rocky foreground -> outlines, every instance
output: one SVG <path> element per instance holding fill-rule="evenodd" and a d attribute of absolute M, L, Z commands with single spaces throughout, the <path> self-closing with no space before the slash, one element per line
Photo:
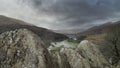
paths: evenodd
<path fill-rule="evenodd" d="M 97 46 L 91 42 L 87 40 L 82 41 L 76 49 L 70 48 L 62 48 L 59 50 L 55 51 L 47 50 L 47 48 L 43 46 L 45 46 L 45 42 L 42 41 L 40 37 L 35 34 L 27 29 L 15 29 L 17 30 L 5 32 L 1 34 L 0 35 L 0 68 L 120 68 L 120 63 L 118 63 L 115 67 L 111 64 L 112 60 L 107 60 L 103 54 L 101 52 Z"/>

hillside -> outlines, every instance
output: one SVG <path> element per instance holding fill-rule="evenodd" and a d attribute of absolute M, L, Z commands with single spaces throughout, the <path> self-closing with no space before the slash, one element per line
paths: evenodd
<path fill-rule="evenodd" d="M 78 36 L 85 35 L 92 35 L 101 34 L 112 28 L 117 27 L 115 26 L 120 26 L 120 21 L 112 23 L 109 23 L 111 22 L 107 23 L 101 25 L 95 26 L 85 31 L 78 33 Z"/>
<path fill-rule="evenodd" d="M 116 23 L 112 23 L 108 25 L 102 25 L 98 27 L 94 28 L 96 29 L 90 30 L 89 28 L 89 31 L 83 34 L 87 36 L 86 37 L 85 39 L 86 39 L 97 45 L 97 46 L 102 54 L 105 56 L 106 60 L 108 60 L 109 61 L 111 65 L 116 66 L 118 64 L 119 64 L 120 57 L 119 59 L 120 55 L 120 22 L 114 22 Z"/>
<path fill-rule="evenodd" d="M 41 37 L 42 41 L 43 40 L 48 44 L 51 42 L 55 41 L 59 41 L 63 40 L 67 38 L 66 36 L 58 33 L 55 33 L 50 30 L 43 28 L 32 25 L 19 20 L 7 17 L 3 16 L 0 16 L 0 33 L 1 33 L 12 30 L 23 28 L 29 29 L 30 30 L 36 34 Z"/>

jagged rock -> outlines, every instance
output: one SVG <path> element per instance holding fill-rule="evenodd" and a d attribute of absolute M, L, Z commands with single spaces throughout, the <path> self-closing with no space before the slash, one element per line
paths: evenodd
<path fill-rule="evenodd" d="M 26 29 L 18 29 L 20 30 L 11 31 L 3 33 L 0 36 L 0 68 L 54 68 L 53 65 L 52 60 L 51 62 L 51 58 L 46 48 L 44 48 L 44 43 L 42 41 L 37 35 L 30 31 Z"/>
<path fill-rule="evenodd" d="M 57 68 L 110 68 L 112 67 L 105 58 L 99 50 L 100 49 L 95 46 L 98 46 L 86 40 L 85 40 L 81 42 L 77 49 L 67 48 L 63 48 L 59 51 L 56 51 L 52 52 L 51 50 L 51 54 L 53 61 L 54 59 L 54 62 L 57 66 Z"/>
<path fill-rule="evenodd" d="M 82 41 L 78 47 L 77 49 L 71 48 L 60 48 L 60 50 L 55 51 L 50 51 L 48 52 L 47 48 L 43 47 L 45 46 L 43 41 L 37 35 L 30 31 L 26 29 L 17 29 L 19 30 L 10 31 L 0 34 L 0 68 L 110 68 L 112 67 L 105 58 L 99 49 L 96 44 L 94 44 L 91 42 L 87 40 Z M 117 67 L 119 68 L 119 64 Z"/>
<path fill-rule="evenodd" d="M 83 55 L 81 56 L 83 57 L 87 60 L 89 60 L 87 61 L 91 64 L 92 68 L 110 68 L 111 66 L 102 54 L 96 46 L 98 46 L 86 40 L 83 41 L 82 41 L 76 50 L 80 53 L 79 54 Z"/>
<path fill-rule="evenodd" d="M 68 63 L 69 61 L 70 68 L 91 68 L 90 65 L 86 59 L 81 56 L 78 52 L 75 52 L 77 51 L 69 48 L 64 48 L 62 49 L 61 49 L 60 53 L 64 55 L 65 56 L 66 56 Z M 61 58 L 62 58 L 62 57 L 61 56 Z"/>

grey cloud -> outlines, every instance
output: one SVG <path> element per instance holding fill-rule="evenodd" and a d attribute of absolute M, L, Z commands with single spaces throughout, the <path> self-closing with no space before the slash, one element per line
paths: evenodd
<path fill-rule="evenodd" d="M 85 28 L 90 27 L 95 25 L 95 24 L 107 22 L 111 21 L 116 20 L 116 21 L 120 19 L 120 14 L 119 16 L 120 10 L 120 0 L 21 0 L 21 4 L 20 3 L 19 7 L 17 4 L 13 6 L 18 6 L 18 7 L 15 8 L 21 8 L 21 10 L 23 10 L 21 14 L 18 14 L 16 13 L 17 17 L 21 19 L 22 18 L 20 17 L 26 18 L 22 20 L 24 20 L 34 24 L 37 25 L 48 28 L 55 29 L 63 29 L 80 28 L 84 28 L 81 26 L 87 27 Z M 26 10 L 27 9 L 31 12 L 25 12 Z M 18 1 L 18 0 L 13 0 L 15 1 L 17 1 L 13 3 L 19 2 Z M 9 2 L 13 1 L 11 0 L 12 1 L 7 1 Z M 3 1 L 3 0 L 0 1 L 0 2 Z M 25 17 L 27 16 L 28 18 Z M 22 6 L 20 5 L 22 4 Z M 21 17 L 19 16 L 21 15 Z"/>
<path fill-rule="evenodd" d="M 117 12 L 119 12 L 118 7 L 119 9 L 119 5 L 117 3 L 120 1 L 118 0 L 114 0 L 116 1 L 110 0 L 105 0 L 107 1 L 103 0 L 57 0 L 57 2 L 53 4 L 53 5 L 49 7 L 49 5 L 47 9 L 45 7 L 43 10 L 45 9 L 47 10 L 45 11 L 46 13 L 55 14 L 56 16 L 58 15 L 62 15 L 66 20 L 69 19 L 74 19 L 77 21 L 72 23 L 74 24 L 75 22 L 75 25 L 78 20 L 78 23 L 85 23 L 96 20 L 97 19 L 106 19 L 110 17 L 110 16 L 114 16 L 114 11 L 115 13 L 117 9 Z M 36 6 L 39 7 L 41 6 Z M 39 9 L 40 10 L 41 12 L 41 9 Z M 37 7 L 36 9 L 38 9 Z"/>

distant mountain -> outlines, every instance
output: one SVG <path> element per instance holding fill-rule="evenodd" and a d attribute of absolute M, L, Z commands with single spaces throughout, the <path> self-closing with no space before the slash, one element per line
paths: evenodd
<path fill-rule="evenodd" d="M 84 40 L 82 39 L 89 35 L 93 35 L 105 33 L 105 32 L 113 27 L 113 28 L 117 26 L 120 26 L 120 21 L 113 23 L 109 22 L 101 25 L 95 26 L 86 30 L 83 31 L 82 29 L 78 29 L 64 30 L 54 30 L 54 32 L 61 33 L 67 35 L 69 37 L 79 38 L 77 39 L 80 40 Z M 80 42 L 79 40 L 78 42 Z"/>
<path fill-rule="evenodd" d="M 87 35 L 92 35 L 101 34 L 107 31 L 107 30 L 111 30 L 109 29 L 113 28 L 117 26 L 120 26 L 120 21 L 112 23 L 109 23 L 111 22 L 107 23 L 101 25 L 95 26 L 85 31 L 81 32 L 80 32 L 76 35 L 80 36 Z"/>
<path fill-rule="evenodd" d="M 65 29 L 67 30 L 63 29 L 65 30 L 53 30 L 54 32 L 64 34 L 76 34 L 82 32 L 84 30 L 78 29 Z"/>
<path fill-rule="evenodd" d="M 67 38 L 66 36 L 58 33 L 56 33 L 50 30 L 43 28 L 39 27 L 26 23 L 26 22 L 15 19 L 0 15 L 0 33 L 2 33 L 8 31 L 15 30 L 16 29 L 25 28 L 30 30 L 36 34 L 41 37 L 41 39 L 49 43 L 50 42 L 55 41 L 59 41 L 63 40 Z"/>

